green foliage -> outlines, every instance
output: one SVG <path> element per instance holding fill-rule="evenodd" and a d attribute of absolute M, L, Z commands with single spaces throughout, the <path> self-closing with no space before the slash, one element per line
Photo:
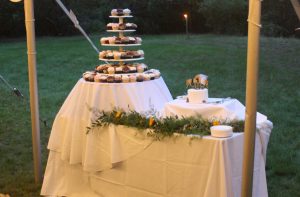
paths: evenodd
<path fill-rule="evenodd" d="M 239 34 L 246 35 L 247 25 L 247 0 L 228 0 L 224 1 L 216 0 L 203 0 L 203 1 L 200 7 L 200 12 L 202 12 L 204 17 L 206 20 L 206 24 L 212 32 L 216 33 Z"/>
<path fill-rule="evenodd" d="M 93 129 L 98 127 L 107 126 L 110 124 L 118 125 L 122 125 L 139 129 L 151 129 L 150 136 L 154 137 L 155 139 L 159 139 L 167 136 L 171 136 L 176 133 L 187 135 L 194 134 L 201 136 L 208 135 L 210 134 L 210 127 L 214 125 L 215 120 L 211 121 L 203 119 L 201 116 L 191 117 L 186 118 L 184 117 L 180 118 L 176 117 L 168 117 L 160 119 L 153 116 L 146 117 L 146 116 L 135 111 L 124 112 L 124 111 L 116 109 L 108 113 L 104 111 L 95 113 L 99 116 L 91 123 L 91 127 L 87 127 L 87 134 Z M 235 121 L 217 121 L 219 124 L 232 126 L 235 132 L 242 132 L 244 128 L 244 121 L 233 120 Z"/>

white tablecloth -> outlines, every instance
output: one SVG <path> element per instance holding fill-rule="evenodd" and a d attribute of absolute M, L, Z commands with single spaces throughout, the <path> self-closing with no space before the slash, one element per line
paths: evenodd
<path fill-rule="evenodd" d="M 127 111 L 129 109 L 141 112 L 149 110 L 152 108 L 159 111 L 167 102 L 172 100 L 171 94 L 162 78 L 154 80 L 138 83 L 122 83 L 116 84 L 87 82 L 82 79 L 79 80 L 68 96 L 60 110 L 56 116 L 52 129 L 47 149 L 61 152 L 61 159 L 67 161 L 71 164 L 75 164 L 80 163 L 84 164 L 86 160 L 86 152 L 89 152 L 89 144 L 85 145 L 88 140 L 86 133 L 86 127 L 90 125 L 93 114 L 89 109 L 90 106 L 98 110 L 110 111 L 116 107 L 121 108 Z"/>
<path fill-rule="evenodd" d="M 107 168 L 98 172 L 86 171 L 81 164 L 70 165 L 70 163 L 61 159 L 61 153 L 54 151 L 50 151 L 42 189 L 41 195 L 91 197 L 95 196 L 112 197 L 236 197 L 240 196 L 243 152 L 243 133 L 234 134 L 233 137 L 221 139 L 209 137 L 205 137 L 202 139 L 192 139 L 186 136 L 180 136 L 176 138 L 165 139 L 162 141 L 151 141 L 141 133 L 135 129 L 122 126 L 112 127 L 95 131 L 87 135 L 100 143 L 94 143 L 90 150 L 89 157 L 90 161 L 100 160 L 104 167 L 105 163 Z M 267 190 L 265 168 L 264 148 L 267 144 L 257 135 L 256 140 L 254 174 L 253 197 L 268 197 Z M 272 124 L 268 121 L 260 125 L 260 132 L 267 140 L 271 132 Z M 95 154 L 100 149 L 103 154 L 99 155 Z M 124 162 L 112 163 L 121 160 Z M 116 140 L 111 141 L 112 137 Z M 114 152 L 118 153 L 116 156 Z"/>
<path fill-rule="evenodd" d="M 126 109 L 130 108 L 140 112 L 150 109 L 149 103 L 158 110 L 163 108 L 164 104 L 171 100 L 171 96 L 162 78 L 156 80 L 142 83 L 128 84 L 101 84 L 86 82 L 80 79 L 66 100 L 55 119 L 48 145 L 50 152 L 44 178 L 41 194 L 47 196 L 71 196 L 90 197 L 94 196 L 119 197 L 183 197 L 240 196 L 243 138 L 243 134 L 235 134 L 232 138 L 220 139 L 209 137 L 193 140 L 186 136 L 158 141 L 152 141 L 146 134 L 146 130 L 140 133 L 135 129 L 122 126 L 113 126 L 102 128 L 97 128 L 87 135 L 86 128 L 90 123 L 92 116 L 86 105 L 103 110 L 110 110 L 115 106 Z M 258 124 L 259 133 L 256 137 L 254 187 L 253 196 L 267 196 L 267 191 L 265 171 L 265 161 L 266 149 L 273 124 L 267 120 Z M 243 111 L 240 105 L 232 113 Z"/>
<path fill-rule="evenodd" d="M 195 104 L 187 103 L 185 99 L 176 99 L 165 104 L 164 108 L 160 111 L 159 115 L 162 117 L 178 116 L 179 117 L 187 117 L 200 115 L 205 119 L 228 120 L 245 120 L 245 109 L 244 105 L 240 103 L 237 99 L 231 99 L 211 98 L 207 101 L 211 103 Z M 257 124 L 264 123 L 267 119 L 267 117 L 260 113 L 257 113 Z M 219 101 L 219 103 L 215 102 Z"/>

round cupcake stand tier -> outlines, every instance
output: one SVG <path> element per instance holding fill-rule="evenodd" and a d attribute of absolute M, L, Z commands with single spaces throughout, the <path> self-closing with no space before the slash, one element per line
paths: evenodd
<path fill-rule="evenodd" d="M 100 45 L 104 46 L 119 47 L 117 46 L 121 47 L 125 47 L 136 46 L 141 46 L 141 44 L 102 44 Z"/>
<path fill-rule="evenodd" d="M 125 59 L 109 59 L 99 58 L 99 60 L 109 62 L 124 62 L 137 61 L 145 59 L 142 57 L 141 58 L 137 58 Z"/>
<path fill-rule="evenodd" d="M 126 32 L 133 32 L 137 31 L 133 29 L 130 29 L 126 30 L 107 30 L 107 32 L 121 33 Z"/>
<path fill-rule="evenodd" d="M 108 16 L 111 18 L 132 18 L 134 16 L 129 15 L 127 16 Z"/>

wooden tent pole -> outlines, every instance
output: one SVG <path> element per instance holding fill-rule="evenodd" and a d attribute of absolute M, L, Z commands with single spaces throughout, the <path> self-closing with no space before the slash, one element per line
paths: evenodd
<path fill-rule="evenodd" d="M 300 20 L 300 4 L 299 0 L 291 0 L 291 2 L 297 15 L 299 20 Z"/>
<path fill-rule="evenodd" d="M 25 20 L 26 31 L 27 41 L 28 66 L 29 83 L 30 89 L 30 107 L 31 111 L 32 133 L 33 156 L 34 164 L 34 169 L 35 183 L 40 183 L 42 179 L 41 160 L 40 136 L 39 114 L 38 95 L 37 79 L 36 64 L 36 51 L 35 34 L 35 30 L 34 9 L 33 0 L 24 0 Z"/>
<path fill-rule="evenodd" d="M 257 83 L 258 79 L 259 59 L 259 46 L 260 32 L 261 24 L 260 26 L 261 10 L 261 0 L 250 0 L 249 3 L 248 28 L 248 38 L 247 61 L 247 68 L 246 91 L 246 103 L 245 126 L 244 141 L 243 160 L 242 183 L 241 197 L 252 197 L 253 173 L 254 162 L 255 146 L 256 122 L 257 98 Z"/>

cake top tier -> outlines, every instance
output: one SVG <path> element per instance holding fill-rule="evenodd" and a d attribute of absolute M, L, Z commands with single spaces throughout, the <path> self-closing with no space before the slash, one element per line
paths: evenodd
<path fill-rule="evenodd" d="M 111 12 L 111 16 L 130 16 L 131 12 L 131 10 L 127 8 L 125 9 L 112 9 Z"/>

